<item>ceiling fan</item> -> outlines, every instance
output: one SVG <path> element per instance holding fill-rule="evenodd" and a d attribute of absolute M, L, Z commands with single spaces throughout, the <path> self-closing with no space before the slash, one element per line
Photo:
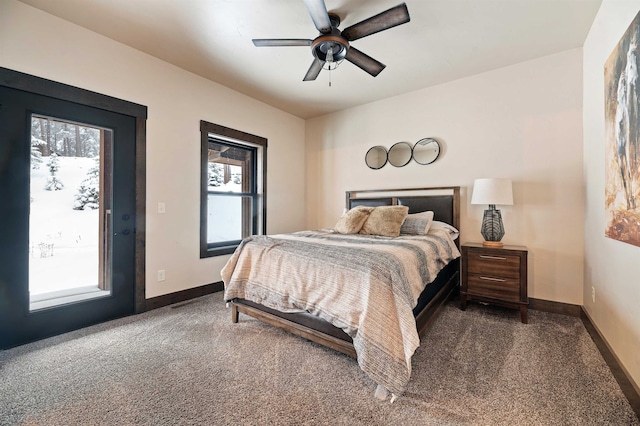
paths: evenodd
<path fill-rule="evenodd" d="M 387 66 L 353 47 L 348 43 L 353 41 L 384 30 L 409 22 L 410 18 L 406 4 L 401 4 L 355 24 L 341 31 L 337 28 L 341 22 L 338 15 L 327 12 L 324 0 L 304 0 L 309 13 L 320 35 L 314 39 L 252 39 L 254 45 L 258 47 L 297 46 L 310 46 L 314 59 L 303 80 L 308 81 L 315 80 L 323 68 L 331 70 L 336 68 L 339 62 L 345 59 L 375 77 Z"/>

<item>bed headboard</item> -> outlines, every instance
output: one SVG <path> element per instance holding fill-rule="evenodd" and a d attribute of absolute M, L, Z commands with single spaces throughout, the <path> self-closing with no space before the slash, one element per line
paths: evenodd
<path fill-rule="evenodd" d="M 346 191 L 346 208 L 350 209 L 359 205 L 373 206 L 398 205 L 404 205 L 409 207 L 409 214 L 427 211 L 434 211 L 434 220 L 445 222 L 452 225 L 460 230 L 460 187 L 455 187 L 414 188 L 391 190 L 378 190 Z"/>

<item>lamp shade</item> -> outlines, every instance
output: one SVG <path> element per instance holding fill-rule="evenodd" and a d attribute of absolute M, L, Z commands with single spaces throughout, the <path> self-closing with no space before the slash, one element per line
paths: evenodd
<path fill-rule="evenodd" d="M 471 204 L 502 205 L 513 205 L 512 184 L 511 179 L 502 179 L 484 178 L 482 179 L 476 179 L 474 182 Z"/>

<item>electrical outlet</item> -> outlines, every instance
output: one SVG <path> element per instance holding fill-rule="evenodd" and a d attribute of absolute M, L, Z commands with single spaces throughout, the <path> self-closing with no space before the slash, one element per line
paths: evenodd
<path fill-rule="evenodd" d="M 157 281 L 160 282 L 165 281 L 166 277 L 165 274 L 165 270 L 158 270 L 157 273 Z"/>
<path fill-rule="evenodd" d="M 592 301 L 595 305 L 596 299 L 595 288 L 596 287 L 592 286 Z"/>

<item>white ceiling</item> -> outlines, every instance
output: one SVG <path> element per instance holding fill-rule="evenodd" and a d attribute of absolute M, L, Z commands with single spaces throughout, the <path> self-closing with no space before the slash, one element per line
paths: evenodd
<path fill-rule="evenodd" d="M 25 3 L 77 24 L 303 118 L 309 118 L 438 84 L 565 50 L 582 46 L 602 0 L 406 0 L 411 19 L 409 23 L 352 42 L 353 46 L 388 66 L 375 78 L 345 60 L 332 74 L 329 88 L 329 72 L 323 70 L 316 81 L 302 82 L 313 58 L 309 47 L 254 47 L 251 38 L 315 38 L 318 34 L 302 0 L 20 0 Z M 340 30 L 398 4 L 403 0 L 325 0 L 327 9 L 337 13 L 342 19 Z"/>

